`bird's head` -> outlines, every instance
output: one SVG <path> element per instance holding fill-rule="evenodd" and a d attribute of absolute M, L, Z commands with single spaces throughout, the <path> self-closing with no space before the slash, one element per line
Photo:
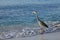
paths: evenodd
<path fill-rule="evenodd" d="M 37 11 L 33 11 L 32 13 L 36 15 L 37 15 Z"/>

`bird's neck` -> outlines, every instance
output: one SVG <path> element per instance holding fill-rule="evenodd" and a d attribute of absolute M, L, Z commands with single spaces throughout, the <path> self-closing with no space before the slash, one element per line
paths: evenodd
<path fill-rule="evenodd" d="M 41 21 L 37 14 L 36 13 L 36 17 L 37 21 Z"/>
<path fill-rule="evenodd" d="M 39 20 L 40 20 L 37 14 L 36 15 L 36 19 Z"/>
<path fill-rule="evenodd" d="M 36 13 L 36 18 L 38 18 L 38 15 Z"/>

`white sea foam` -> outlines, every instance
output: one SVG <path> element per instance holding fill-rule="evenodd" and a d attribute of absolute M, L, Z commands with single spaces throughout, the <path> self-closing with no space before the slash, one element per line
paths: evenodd
<path fill-rule="evenodd" d="M 29 37 L 34 36 L 40 34 L 39 30 L 41 29 L 37 28 L 23 28 L 21 31 L 21 32 L 17 30 L 13 31 L 3 32 L 2 33 L 0 36 L 0 39 L 9 39 L 17 37 L 23 37 L 21 38 L 25 37 Z M 51 32 L 52 32 L 56 30 L 57 28 L 52 29 L 54 28 L 47 28 L 43 30 L 46 32 L 44 33 Z"/>
<path fill-rule="evenodd" d="M 4 31 L 0 34 L 0 39 L 8 39 L 21 37 L 23 38 L 26 37 L 31 37 L 36 35 L 40 35 L 40 31 L 39 33 L 40 27 L 36 27 L 32 28 L 28 27 L 27 27 L 20 29 L 16 29 Z M 51 33 L 57 30 L 59 28 L 57 27 L 52 26 L 49 24 L 50 25 L 49 28 L 44 29 L 44 33 Z M 54 21 L 53 25 L 55 23 L 56 24 Z M 59 26 L 58 24 L 57 26 Z M 55 26 L 56 26 L 56 25 L 55 24 Z"/>

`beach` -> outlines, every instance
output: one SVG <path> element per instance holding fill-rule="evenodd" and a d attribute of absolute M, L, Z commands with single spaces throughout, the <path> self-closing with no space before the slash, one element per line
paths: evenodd
<path fill-rule="evenodd" d="M 19 38 L 7 39 L 8 40 L 60 40 L 60 32 L 56 32 L 52 33 L 49 33 L 41 35 L 39 35 L 31 37 Z"/>
<path fill-rule="evenodd" d="M 56 22 L 56 23 L 55 22 L 52 23 L 51 24 L 53 24 L 54 26 L 52 26 L 52 28 L 48 28 L 48 29 L 43 30 L 45 31 L 44 34 L 40 34 L 39 30 L 40 30 L 40 27 L 19 27 L 19 25 L 11 26 L 11 25 L 9 27 L 5 27 L 5 28 L 0 30 L 1 31 L 1 34 L 0 34 L 0 40 L 60 40 L 60 23 L 59 22 Z M 51 26 L 50 24 L 49 24 Z M 15 27 L 15 26 L 17 26 Z M 49 22 L 50 23 L 50 22 Z M 55 24 L 55 25 L 54 24 Z M 36 26 L 37 26 L 37 25 Z M 1 30 L 2 30 L 2 31 Z"/>

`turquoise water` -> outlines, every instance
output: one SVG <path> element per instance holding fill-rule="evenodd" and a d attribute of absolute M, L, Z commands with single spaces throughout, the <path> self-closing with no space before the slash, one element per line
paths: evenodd
<path fill-rule="evenodd" d="M 32 4 L 30 5 L 24 5 L 18 6 L 20 5 L 12 6 L 0 6 L 0 26 L 3 25 L 14 25 L 18 24 L 25 25 L 30 24 L 37 23 L 35 17 L 36 16 L 32 14 L 32 11 L 38 11 L 38 14 L 41 20 L 46 21 L 60 21 L 60 4 Z"/>

